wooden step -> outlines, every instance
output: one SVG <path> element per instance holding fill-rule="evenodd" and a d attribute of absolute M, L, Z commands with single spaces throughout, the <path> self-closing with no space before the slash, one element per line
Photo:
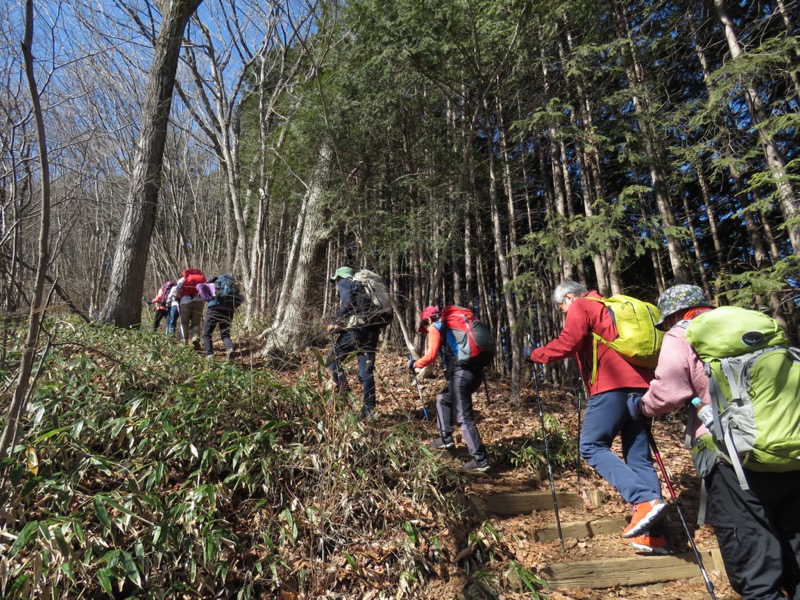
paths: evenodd
<path fill-rule="evenodd" d="M 624 527 L 628 524 L 628 519 L 621 517 L 614 518 L 566 522 L 561 524 L 562 534 L 564 538 L 584 539 L 593 537 L 597 535 L 620 533 Z M 542 528 L 534 529 L 533 534 L 534 541 L 541 542 L 558 539 L 558 528 L 557 524 L 552 524 Z"/>
<path fill-rule="evenodd" d="M 558 563 L 550 565 L 539 574 L 554 588 L 605 588 L 623 585 L 641 585 L 673 580 L 693 579 L 702 577 L 693 552 L 667 556 L 649 556 L 637 555 L 632 557 Z M 718 581 L 725 576 L 719 549 L 699 550 L 704 566 L 711 577 L 712 582 Z"/>

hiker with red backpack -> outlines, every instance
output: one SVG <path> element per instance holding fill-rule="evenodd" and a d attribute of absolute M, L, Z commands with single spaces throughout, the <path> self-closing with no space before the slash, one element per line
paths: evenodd
<path fill-rule="evenodd" d="M 327 328 L 328 333 L 337 335 L 332 349 L 326 360 L 327 369 L 339 393 L 346 394 L 350 391 L 345 371 L 340 363 L 345 357 L 354 353 L 357 355 L 358 379 L 362 386 L 363 394 L 363 404 L 358 416 L 361 421 L 372 417 L 376 407 L 376 389 L 374 373 L 375 359 L 380 332 L 385 323 L 375 323 L 364 317 L 369 301 L 364 289 L 354 281 L 355 274 L 352 268 L 345 266 L 338 268 L 330 280 L 335 282 L 341 305 Z"/>
<path fill-rule="evenodd" d="M 171 288 L 175 285 L 175 281 L 166 281 L 159 289 L 155 297 L 148 301 L 148 305 L 154 305 L 154 309 L 155 313 L 152 328 L 153 332 L 157 330 L 162 320 L 168 316 L 169 310 L 167 299 Z"/>
<path fill-rule="evenodd" d="M 418 360 L 409 359 L 408 367 L 417 373 L 429 365 L 440 355 L 444 366 L 446 385 L 436 397 L 436 406 L 440 435 L 429 444 L 432 450 L 445 450 L 455 447 L 453 433 L 455 424 L 460 424 L 463 440 L 472 458 L 462 467 L 468 473 L 485 473 L 491 469 L 486 449 L 476 425 L 473 408 L 472 396 L 484 380 L 484 368 L 492 359 L 494 352 L 494 342 L 484 325 L 475 319 L 470 310 L 450 305 L 441 310 L 434 306 L 428 306 L 421 313 L 418 328 L 419 333 L 427 334 L 426 354 Z M 476 334 L 478 327 L 483 329 Z"/>
<path fill-rule="evenodd" d="M 196 350 L 200 350 L 200 333 L 203 316 L 204 304 L 199 295 L 197 286 L 207 281 L 201 269 L 187 268 L 182 273 L 181 277 L 171 291 L 168 299 L 170 302 L 177 299 L 179 305 L 181 333 L 182 339 L 187 343 L 191 342 Z"/>
<path fill-rule="evenodd" d="M 649 390 L 641 396 L 629 397 L 629 408 L 633 417 L 657 417 L 680 409 L 692 402 L 710 413 L 705 426 L 702 415 L 690 406 L 686 434 L 696 471 L 702 478 L 707 500 L 700 512 L 713 527 L 731 587 L 746 599 L 773 600 L 788 598 L 800 600 L 800 450 L 800 350 L 789 347 L 775 320 L 756 311 L 733 307 L 714 308 L 700 287 L 683 284 L 669 288 L 657 299 L 661 317 L 657 326 L 666 331 L 660 356 Z"/>
<path fill-rule="evenodd" d="M 580 439 L 579 451 L 584 460 L 617 489 L 625 501 L 633 504 L 633 514 L 630 524 L 621 532 L 634 548 L 644 552 L 667 553 L 666 527 L 658 520 L 667 505 L 662 498 L 661 487 L 648 446 L 648 438 L 643 424 L 629 416 L 626 399 L 630 393 L 644 394 L 653 375 L 653 369 L 635 365 L 605 343 L 597 343 L 594 333 L 605 341 L 612 341 L 619 336 L 614 318 L 598 292 L 572 280 L 565 280 L 556 287 L 551 298 L 565 316 L 565 324 L 558 338 L 541 347 L 525 347 L 524 352 L 530 361 L 547 364 L 576 356 L 582 378 L 589 391 Z M 619 457 L 610 447 L 617 435 L 621 436 L 623 458 Z"/>

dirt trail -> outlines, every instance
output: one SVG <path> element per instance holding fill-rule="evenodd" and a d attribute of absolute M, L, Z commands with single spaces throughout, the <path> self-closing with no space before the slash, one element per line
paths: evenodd
<path fill-rule="evenodd" d="M 488 379 L 489 398 L 483 389 L 474 397 L 478 426 L 493 463 L 493 472 L 488 476 L 467 478 L 464 491 L 466 496 L 489 497 L 505 494 L 544 492 L 550 495 L 550 484 L 544 469 L 542 482 L 532 470 L 517 467 L 509 460 L 513 451 L 518 451 L 541 427 L 532 383 L 525 391 L 521 401 L 516 403 L 510 400 L 507 382 L 491 373 Z M 557 563 L 632 557 L 643 564 L 657 557 L 639 553 L 615 531 L 583 538 L 565 537 L 563 553 L 558 538 L 547 541 L 535 541 L 534 532 L 555 524 L 554 512 L 549 509 L 508 516 L 483 514 L 501 534 L 514 559 L 538 574 Z M 705 550 L 716 548 L 716 540 L 710 526 L 696 526 L 699 499 L 699 481 L 683 444 L 683 425 L 678 414 L 652 423 L 654 436 L 698 549 Z M 374 425 L 380 427 L 382 418 L 389 425 L 401 414 L 417 419 L 422 440 L 435 435 L 433 423 L 427 424 L 423 417 L 417 390 L 407 372 L 405 359 L 400 353 L 384 352 L 379 354 L 376 364 L 379 415 Z M 577 506 L 560 506 L 559 515 L 562 523 L 627 518 L 631 507 L 623 502 L 618 493 L 584 463 L 579 468 L 575 461 L 554 470 L 555 488 L 558 493 L 587 495 L 592 490 L 601 490 L 605 500 L 596 507 L 587 501 Z M 558 589 L 544 591 L 552 599 L 665 598 L 704 600 L 710 597 L 700 577 L 652 584 L 593 589 Z M 541 390 L 542 410 L 557 420 L 558 427 L 574 440 L 578 440 L 578 412 L 576 396 L 546 385 Z M 671 536 L 677 551 L 690 552 L 687 537 L 675 508 L 670 506 L 667 517 Z M 463 586 L 463 575 L 454 569 L 449 580 L 435 583 L 427 591 L 430 597 L 445 598 Z M 738 600 L 722 573 L 707 563 L 717 600 Z M 422 381 L 427 410 L 432 419 L 435 414 L 434 397 L 442 385 L 442 377 Z M 456 431 L 455 438 L 462 451 L 443 455 L 441 459 L 457 470 L 464 458 L 460 434 Z M 503 598 L 525 598 L 523 593 L 507 592 Z M 670 498 L 662 477 L 662 489 L 665 500 Z M 298 372 L 285 373 L 287 380 L 297 378 Z M 248 352 L 240 360 L 248 361 Z M 617 439 L 615 451 L 621 450 Z"/>

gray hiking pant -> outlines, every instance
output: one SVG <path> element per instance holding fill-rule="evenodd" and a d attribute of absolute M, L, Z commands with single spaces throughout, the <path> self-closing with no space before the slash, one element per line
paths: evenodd
<path fill-rule="evenodd" d="M 462 435 L 468 450 L 472 456 L 481 465 L 488 461 L 486 450 L 476 426 L 473 410 L 472 395 L 479 387 L 483 380 L 483 370 L 473 371 L 457 367 L 450 372 L 445 388 L 437 395 L 436 404 L 440 433 L 444 439 L 451 437 L 456 423 L 460 423 Z"/>

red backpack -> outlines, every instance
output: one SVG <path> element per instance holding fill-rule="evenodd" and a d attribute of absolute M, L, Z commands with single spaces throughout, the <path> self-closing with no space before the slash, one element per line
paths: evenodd
<path fill-rule="evenodd" d="M 207 282 L 206 279 L 202 271 L 198 269 L 187 269 L 182 272 L 182 274 L 184 281 L 179 294 L 180 297 L 199 294 L 198 293 L 197 285 Z"/>
<path fill-rule="evenodd" d="M 487 326 L 475 317 L 469 309 L 452 305 L 443 308 L 440 315 L 440 320 L 443 324 L 446 342 L 453 352 L 456 363 L 460 366 L 477 368 L 485 366 L 492 362 L 495 352 L 495 339 Z"/>

